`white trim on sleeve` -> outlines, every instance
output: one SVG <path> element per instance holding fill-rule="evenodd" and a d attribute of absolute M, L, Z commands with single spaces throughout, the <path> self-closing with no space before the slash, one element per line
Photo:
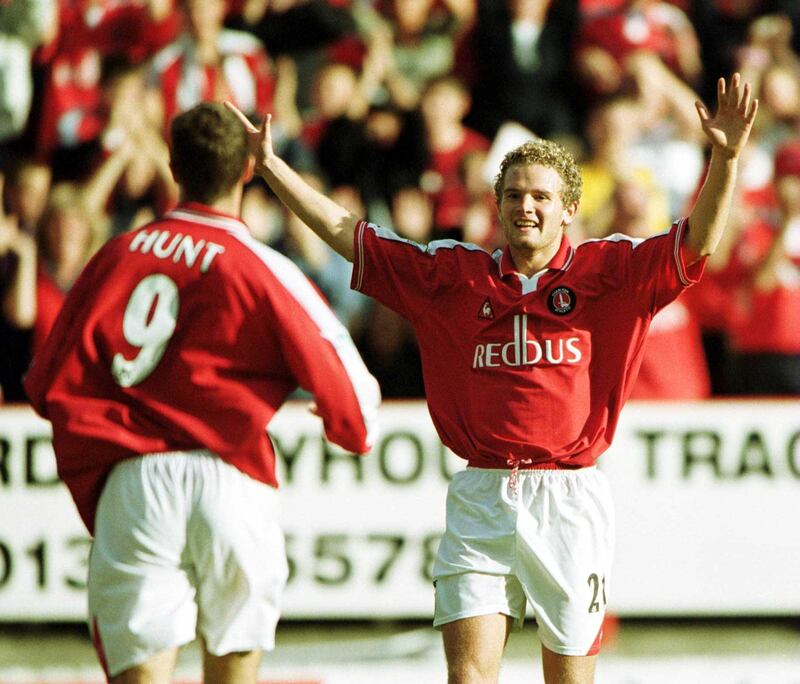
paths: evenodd
<path fill-rule="evenodd" d="M 377 435 L 377 417 L 381 398 L 379 385 L 366 367 L 347 330 L 324 301 L 303 272 L 291 260 L 248 235 L 244 236 L 237 233 L 233 236 L 238 239 L 264 263 L 317 326 L 322 337 L 331 344 L 345 369 L 355 393 L 367 432 L 367 444 L 370 448 L 375 442 Z"/>
<path fill-rule="evenodd" d="M 686 286 L 691 285 L 693 281 L 690 280 L 685 269 L 681 252 L 681 245 L 686 228 L 687 218 L 682 218 L 677 221 L 677 225 L 674 249 L 674 255 L 679 278 L 682 284 Z"/>

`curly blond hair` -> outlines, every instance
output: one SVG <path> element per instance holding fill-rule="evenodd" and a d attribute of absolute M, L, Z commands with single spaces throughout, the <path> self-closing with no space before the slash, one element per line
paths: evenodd
<path fill-rule="evenodd" d="M 501 163 L 499 171 L 494 180 L 494 190 L 496 202 L 500 204 L 506 172 L 511 167 L 519 164 L 532 165 L 539 165 L 552 168 L 557 171 L 562 180 L 562 199 L 565 205 L 579 201 L 582 193 L 582 176 L 573 155 L 561 145 L 552 141 L 541 139 L 526 142 L 507 153 Z"/>

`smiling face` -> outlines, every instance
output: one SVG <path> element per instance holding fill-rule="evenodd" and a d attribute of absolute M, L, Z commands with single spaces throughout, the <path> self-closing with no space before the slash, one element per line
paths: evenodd
<path fill-rule="evenodd" d="M 520 163 L 509 167 L 505 173 L 499 200 L 498 212 L 502 226 L 517 268 L 528 275 L 544 267 L 558 250 L 565 227 L 572 222 L 578 205 L 577 201 L 565 205 L 562 198 L 563 180 L 554 168 L 537 164 Z"/>

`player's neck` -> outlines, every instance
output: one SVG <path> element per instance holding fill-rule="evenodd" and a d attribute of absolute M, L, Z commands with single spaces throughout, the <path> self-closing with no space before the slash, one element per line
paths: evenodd
<path fill-rule="evenodd" d="M 540 249 L 520 248 L 509 243 L 509 251 L 516 270 L 527 277 L 530 277 L 548 266 L 558 251 L 560 244 L 560 240 Z"/>
<path fill-rule="evenodd" d="M 201 203 L 217 212 L 235 217 L 240 217 L 241 209 L 242 192 L 241 188 L 234 188 L 231 192 L 218 198 L 212 202 L 203 202 Z M 180 203 L 198 201 L 193 198 L 188 196 L 183 192 L 180 193 Z"/>

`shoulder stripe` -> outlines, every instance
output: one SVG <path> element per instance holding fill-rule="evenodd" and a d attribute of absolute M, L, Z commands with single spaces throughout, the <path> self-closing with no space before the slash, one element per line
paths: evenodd
<path fill-rule="evenodd" d="M 399 236 L 393 231 L 384 227 L 362 220 L 356 225 L 355 239 L 356 261 L 352 283 L 352 289 L 360 291 L 363 285 L 365 267 L 364 262 L 365 251 L 364 246 L 364 232 L 369 229 L 380 239 L 407 245 L 424 254 L 434 256 L 439 250 L 453 250 L 457 248 L 462 248 L 466 250 L 480 252 L 486 255 L 489 259 L 493 258 L 486 250 L 475 244 L 448 239 L 436 240 L 426 244 L 421 243 Z"/>
<path fill-rule="evenodd" d="M 368 222 L 366 226 L 373 230 L 379 238 L 407 244 L 425 253 L 433 255 L 439 250 L 454 249 L 460 247 L 472 251 L 477 251 L 486 252 L 483 248 L 477 245 L 450 239 L 442 239 L 432 241 L 426 244 L 417 242 L 400 236 L 392 230 Z"/>
<path fill-rule="evenodd" d="M 668 236 L 675 228 L 675 234 L 673 250 L 673 254 L 679 278 L 682 284 L 686 286 L 691 285 L 692 282 L 686 273 L 681 253 L 681 244 L 686 230 L 687 218 L 681 218 L 670 226 L 671 227 L 648 238 L 635 238 L 622 234 L 618 233 L 602 238 L 585 240 L 578 248 L 589 243 L 606 241 L 615 242 L 628 242 L 632 244 L 632 248 L 634 249 L 647 240 L 651 240 Z"/>
<path fill-rule="evenodd" d="M 349 378 L 358 402 L 364 424 L 367 431 L 367 445 L 374 445 L 377 434 L 378 407 L 380 403 L 380 393 L 379 386 L 364 364 L 347 330 L 324 301 L 304 273 L 288 258 L 256 240 L 251 235 L 241 235 L 237 233 L 235 237 L 256 256 L 260 259 L 317 326 L 321 336 L 332 345 Z"/>
<path fill-rule="evenodd" d="M 486 253 L 486 250 L 476 244 L 458 241 L 450 239 L 442 239 L 428 243 L 426 251 L 431 254 L 435 254 L 435 252 L 441 249 L 448 249 L 463 248 L 469 251 L 478 251 Z"/>
<path fill-rule="evenodd" d="M 407 244 L 423 252 L 433 255 L 440 250 L 454 249 L 460 247 L 472 251 L 486 251 L 477 245 L 450 239 L 442 239 L 432 241 L 426 244 L 417 242 L 400 236 L 393 231 L 383 227 L 372 224 L 369 224 L 379 238 L 390 240 Z"/>
<path fill-rule="evenodd" d="M 615 233 L 605 237 L 588 239 L 583 241 L 578 247 L 579 248 L 584 245 L 591 243 L 604 242 L 627 242 L 631 244 L 634 249 L 643 242 L 644 242 L 645 238 L 636 238 L 620 233 Z M 662 235 L 661 233 L 657 235 Z"/>

